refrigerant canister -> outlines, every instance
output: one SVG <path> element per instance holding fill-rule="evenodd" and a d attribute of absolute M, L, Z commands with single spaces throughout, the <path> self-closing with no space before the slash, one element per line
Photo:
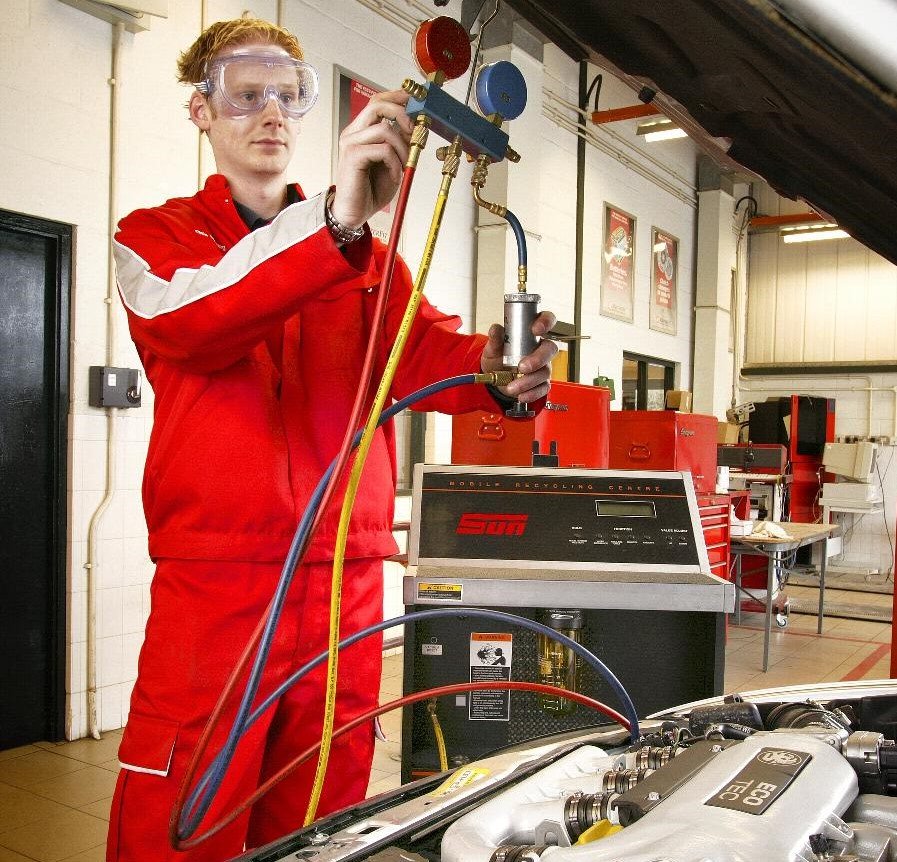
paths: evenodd
<path fill-rule="evenodd" d="M 504 340 L 503 363 L 506 368 L 516 368 L 521 360 L 536 349 L 538 342 L 532 331 L 532 325 L 538 315 L 539 294 L 520 292 L 504 294 L 504 323 L 505 333 Z"/>

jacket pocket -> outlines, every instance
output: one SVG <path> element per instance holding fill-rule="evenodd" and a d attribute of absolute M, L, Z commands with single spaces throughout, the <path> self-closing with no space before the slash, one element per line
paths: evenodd
<path fill-rule="evenodd" d="M 137 714 L 132 711 L 125 729 L 119 749 L 119 759 L 122 769 L 162 776 L 168 776 L 180 725 L 174 721 Z"/>

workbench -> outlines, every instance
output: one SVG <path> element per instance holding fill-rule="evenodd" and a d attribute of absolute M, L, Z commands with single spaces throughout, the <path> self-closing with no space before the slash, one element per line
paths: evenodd
<path fill-rule="evenodd" d="M 820 579 L 817 632 L 821 634 L 824 612 L 823 608 L 827 559 L 827 547 L 829 538 L 840 530 L 835 524 L 776 522 L 789 535 L 789 539 L 760 537 L 753 535 L 731 538 L 731 550 L 736 562 L 735 571 L 736 601 L 735 605 L 736 623 L 740 623 L 741 559 L 742 554 L 763 554 L 768 558 L 764 638 L 763 671 L 768 671 L 769 639 L 775 588 L 783 570 L 786 556 L 805 546 L 818 542 L 824 542 L 819 575 Z"/>

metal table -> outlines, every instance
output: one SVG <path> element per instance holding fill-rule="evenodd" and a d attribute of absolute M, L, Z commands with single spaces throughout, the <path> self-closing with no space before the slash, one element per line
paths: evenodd
<path fill-rule="evenodd" d="M 818 619 L 817 632 L 821 634 L 824 614 L 823 608 L 827 559 L 827 548 L 829 537 L 840 529 L 835 524 L 813 524 L 785 522 L 778 525 L 791 537 L 786 539 L 749 536 L 731 538 L 731 551 L 736 559 L 735 581 L 736 589 L 736 600 L 735 604 L 736 622 L 740 624 L 741 558 L 743 554 L 763 554 L 768 557 L 763 664 L 763 672 L 768 670 L 769 639 L 772 616 L 774 588 L 779 574 L 784 567 L 785 556 L 803 547 L 820 541 L 824 543 L 820 572 Z"/>

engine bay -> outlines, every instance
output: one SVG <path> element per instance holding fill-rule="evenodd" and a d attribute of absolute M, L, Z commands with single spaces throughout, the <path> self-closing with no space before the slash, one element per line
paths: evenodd
<path fill-rule="evenodd" d="M 812 686 L 720 698 L 671 710 L 644 721 L 638 745 L 617 725 L 535 741 L 406 786 L 334 815 L 266 847 L 242 855 L 240 860 L 260 862 L 279 860 L 351 860 L 457 862 L 741 862 L 764 860 L 893 862 L 897 856 L 897 686 L 892 681 Z"/>

